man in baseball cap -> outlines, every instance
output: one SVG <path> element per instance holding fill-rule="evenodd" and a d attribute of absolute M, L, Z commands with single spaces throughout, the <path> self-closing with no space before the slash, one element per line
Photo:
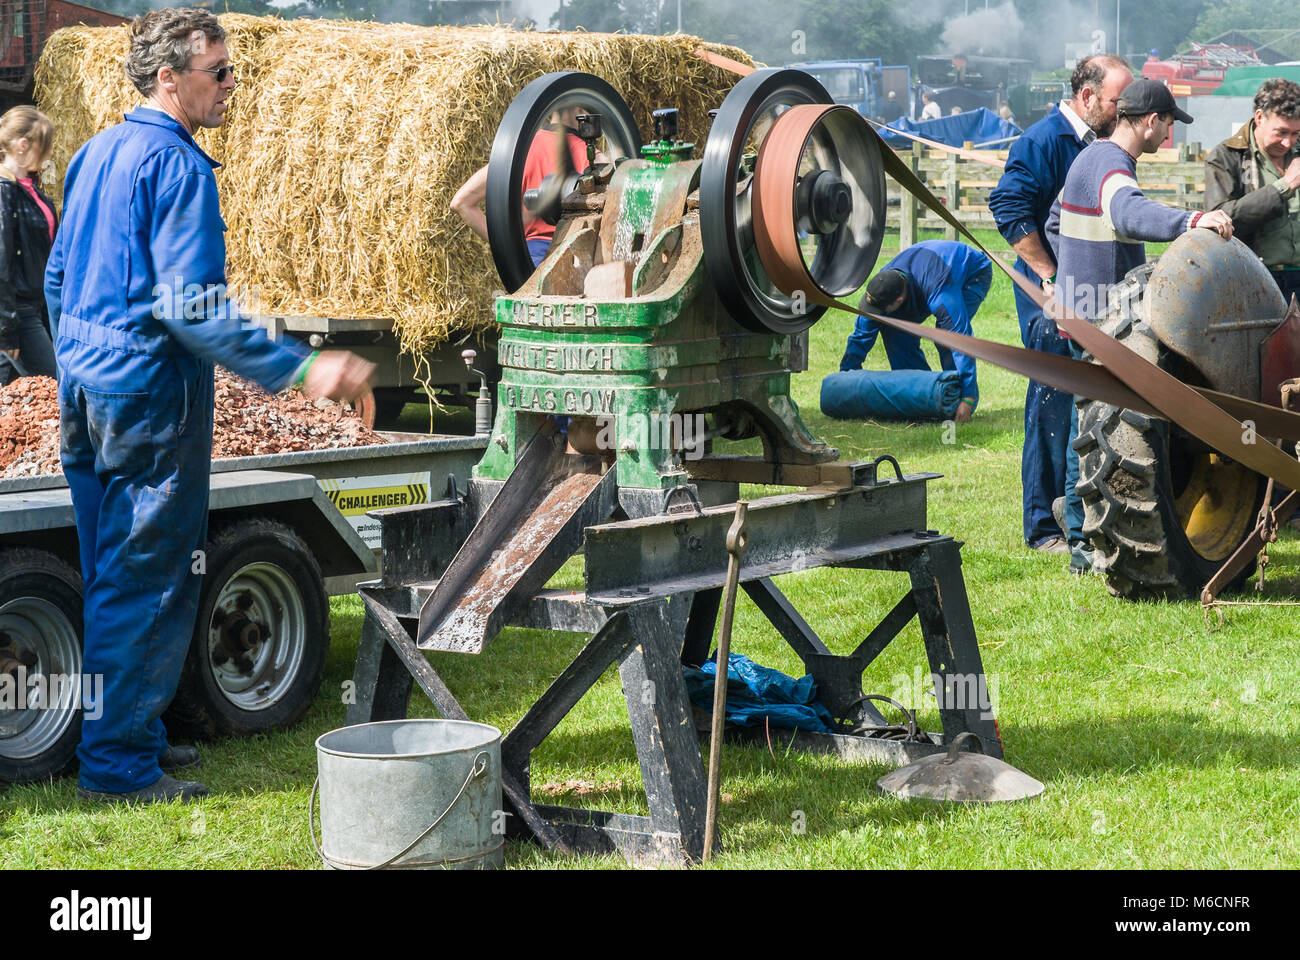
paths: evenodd
<path fill-rule="evenodd" d="M 1148 78 L 1139 78 L 1123 89 L 1117 102 L 1117 114 L 1122 117 L 1144 117 L 1151 114 L 1171 115 L 1173 119 L 1188 124 L 1193 123 L 1193 118 L 1177 106 L 1174 98 L 1168 87 L 1156 80 Z"/>
<path fill-rule="evenodd" d="M 1058 267 L 1053 294 L 1054 300 L 1092 322 L 1107 308 L 1109 288 L 1120 282 L 1129 271 L 1146 262 L 1145 241 L 1170 242 L 1189 229 L 1210 229 L 1226 240 L 1232 237 L 1232 220 L 1220 210 L 1208 213 L 1172 208 L 1144 196 L 1137 181 L 1136 159 L 1143 153 L 1155 153 L 1177 119 L 1190 124 L 1193 118 L 1178 108 L 1170 91 L 1157 81 L 1140 78 L 1123 89 L 1117 101 L 1117 124 L 1109 139 L 1098 139 L 1084 149 L 1071 165 L 1062 190 L 1049 215 L 1045 231 L 1057 258 Z M 1079 574 L 1098 569 L 1096 556 L 1083 538 L 1084 505 L 1076 487 L 1079 473 L 1078 456 L 1072 445 L 1077 433 L 1077 418 L 1071 426 L 1071 446 L 1067 449 L 1065 518 L 1071 551 L 1070 571 Z"/>

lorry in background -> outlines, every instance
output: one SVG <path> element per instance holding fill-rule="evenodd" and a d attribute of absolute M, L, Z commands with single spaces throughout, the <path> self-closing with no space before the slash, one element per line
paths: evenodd
<path fill-rule="evenodd" d="M 1031 113 L 1028 94 L 1031 83 L 1031 60 L 945 54 L 917 57 L 916 80 L 919 87 L 928 89 L 946 117 L 955 108 L 962 112 L 984 107 L 996 113 L 1003 102 L 1010 104 L 1021 128 L 1046 112 L 1043 108 L 1036 117 L 1022 116 L 1015 103 L 1020 102 L 1026 114 Z"/>
<path fill-rule="evenodd" d="M 75 25 L 110 26 L 125 23 L 125 18 L 64 0 L 0 0 L 0 112 L 18 104 L 32 102 L 32 86 L 35 68 L 48 35 L 59 28 Z"/>
<path fill-rule="evenodd" d="M 1142 65 L 1141 76 L 1162 81 L 1176 98 L 1209 94 L 1222 85 L 1226 69 L 1235 66 L 1262 66 L 1261 62 L 1255 54 L 1253 47 L 1232 46 L 1225 44 L 1204 44 L 1192 43 L 1190 51 L 1162 60 L 1152 53 Z"/>
<path fill-rule="evenodd" d="M 885 123 L 885 108 L 889 92 L 893 91 L 902 116 L 910 118 L 915 116 L 911 96 L 911 72 L 908 66 L 884 66 L 880 58 L 857 59 L 791 63 L 786 66 L 807 72 L 820 82 L 837 103 L 851 106 L 867 119 Z"/>
<path fill-rule="evenodd" d="M 1017 125 L 1023 129 L 1043 118 L 1055 104 L 1070 97 L 1068 82 L 1060 80 L 1031 80 L 1027 85 L 1010 90 L 1008 101 Z"/>

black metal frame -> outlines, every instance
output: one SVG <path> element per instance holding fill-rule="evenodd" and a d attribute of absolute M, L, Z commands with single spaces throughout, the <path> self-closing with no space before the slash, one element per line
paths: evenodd
<path fill-rule="evenodd" d="M 660 579 L 652 595 L 625 589 L 594 597 L 542 590 L 511 622 L 523 626 L 588 634 L 589 641 L 502 740 L 503 793 L 514 815 L 511 833 L 531 836 L 552 850 L 592 854 L 617 852 L 633 863 L 683 863 L 699 861 L 703 852 L 705 778 L 699 742 L 681 670 L 682 663 L 700 664 L 708 655 L 722 591 L 696 571 L 675 589 Z M 978 733 L 988 754 L 1002 756 L 1001 744 L 988 702 L 983 669 L 960 569 L 960 543 L 931 531 L 893 531 L 888 535 L 836 547 L 833 561 L 819 555 L 802 561 L 804 567 L 832 562 L 839 566 L 907 573 L 911 588 L 848 656 L 833 654 L 769 577 L 742 570 L 742 587 L 816 678 L 822 700 L 832 712 L 850 723 L 886 724 L 884 717 L 862 696 L 862 673 L 913 617 L 919 618 L 944 733 L 909 742 L 846 734 L 793 733 L 786 742 L 797 748 L 901 764 L 940 750 L 962 731 Z M 385 563 L 385 580 L 360 588 L 366 610 L 355 674 L 356 701 L 347 712 L 346 724 L 404 718 L 414 681 L 445 718 L 469 718 L 414 641 L 417 617 L 458 541 L 467 535 L 474 504 L 451 499 L 438 504 L 380 512 L 385 545 L 393 544 L 395 564 Z M 614 662 L 618 664 L 650 814 L 638 816 L 532 803 L 529 777 L 531 754 Z M 680 517 L 660 517 L 590 528 L 635 541 L 641 530 L 662 533 L 661 524 L 682 528 Z M 944 692 L 972 675 L 978 678 L 980 702 L 958 706 Z M 871 490 L 856 489 L 821 495 L 840 506 Z M 764 510 L 750 508 L 755 540 L 764 537 Z M 799 514 L 767 513 L 768 534 Z M 925 478 L 906 478 L 923 489 Z"/>

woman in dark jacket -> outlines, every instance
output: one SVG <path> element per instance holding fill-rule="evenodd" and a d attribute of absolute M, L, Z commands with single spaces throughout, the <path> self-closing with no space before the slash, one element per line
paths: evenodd
<path fill-rule="evenodd" d="M 55 376 L 56 368 L 44 297 L 44 272 L 57 224 L 53 203 L 38 187 L 38 172 L 48 157 L 53 144 L 54 128 L 50 120 L 32 106 L 17 106 L 0 117 L 0 384 L 7 384 L 21 376 Z"/>

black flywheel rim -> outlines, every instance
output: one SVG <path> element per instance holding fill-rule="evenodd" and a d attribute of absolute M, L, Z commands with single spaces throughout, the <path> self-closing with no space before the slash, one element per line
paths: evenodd
<path fill-rule="evenodd" d="M 609 83 L 593 75 L 576 71 L 545 74 L 532 81 L 516 96 L 507 110 L 494 138 L 489 165 L 485 207 L 489 244 L 498 273 L 507 291 L 518 290 L 534 272 L 534 266 L 524 238 L 522 183 L 524 167 L 533 137 L 555 110 L 578 104 L 601 115 L 607 154 L 613 159 L 638 156 L 642 142 L 635 120 L 628 105 Z"/>

